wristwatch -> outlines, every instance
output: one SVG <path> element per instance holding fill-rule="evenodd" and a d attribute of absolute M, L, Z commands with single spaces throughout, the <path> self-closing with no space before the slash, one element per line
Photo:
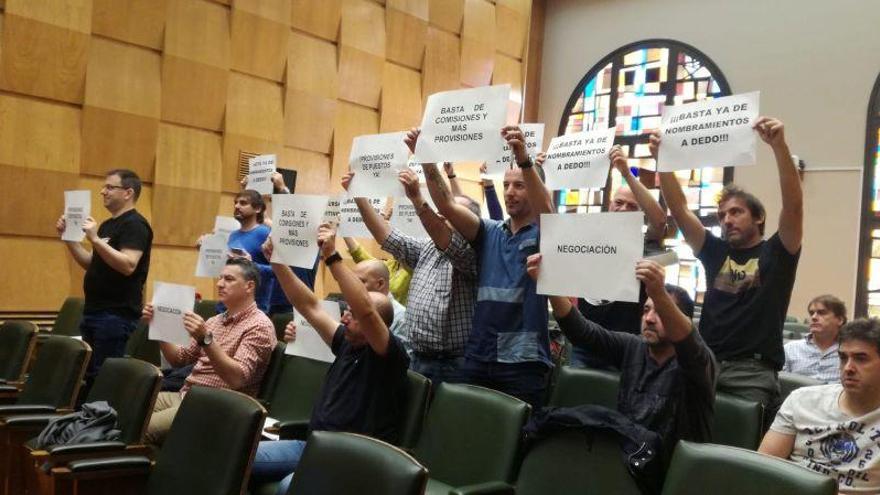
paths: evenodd
<path fill-rule="evenodd" d="M 198 343 L 200 347 L 206 347 L 212 344 L 213 342 L 213 336 L 212 332 L 208 331 L 204 336 Z"/>
<path fill-rule="evenodd" d="M 532 167 L 534 163 L 533 162 L 530 156 L 526 161 L 521 163 L 517 162 L 518 167 L 523 169 Z"/>
<path fill-rule="evenodd" d="M 343 261 L 341 256 L 338 252 L 334 252 L 334 253 L 324 259 L 325 265 L 329 267 L 330 266 L 334 263 L 339 261 Z"/>

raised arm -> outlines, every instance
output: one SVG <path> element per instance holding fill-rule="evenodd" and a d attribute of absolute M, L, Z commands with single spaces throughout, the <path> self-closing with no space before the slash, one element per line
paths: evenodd
<path fill-rule="evenodd" d="M 674 343 L 682 341 L 690 335 L 693 330 L 691 320 L 678 307 L 672 297 L 665 289 L 665 273 L 663 267 L 654 261 L 642 260 L 636 263 L 636 278 L 644 284 L 647 295 L 653 303 L 654 309 L 662 322 L 669 340 Z"/>
<path fill-rule="evenodd" d="M 323 258 L 329 261 L 328 268 L 340 287 L 342 293 L 368 344 L 376 354 L 383 356 L 387 354 L 390 337 L 390 332 L 375 306 L 371 297 L 365 286 L 357 276 L 335 256 L 335 230 L 326 224 L 319 227 L 318 240 Z"/>
<path fill-rule="evenodd" d="M 76 263 L 84 269 L 87 269 L 91 262 L 92 253 L 84 248 L 81 242 L 73 241 L 64 241 L 67 248 Z M 66 228 L 66 221 L 63 215 L 56 223 L 56 229 L 59 235 L 63 235 Z"/>
<path fill-rule="evenodd" d="M 444 162 L 443 165 L 445 173 L 449 182 L 450 189 L 453 195 L 454 196 L 458 196 L 463 195 L 463 193 L 455 172 L 453 164 L 450 162 Z"/>
<path fill-rule="evenodd" d="M 797 253 L 801 246 L 803 231 L 803 191 L 796 165 L 792 159 L 790 150 L 785 140 L 783 123 L 779 120 L 771 117 L 759 117 L 753 126 L 763 141 L 771 146 L 775 157 L 779 176 L 782 204 L 779 220 L 778 232 L 780 240 L 788 252 L 792 254 Z"/>
<path fill-rule="evenodd" d="M 96 254 L 102 258 L 112 269 L 126 276 L 130 275 L 134 272 L 143 253 L 143 250 L 125 247 L 119 250 L 115 249 L 106 241 L 98 237 L 97 231 L 98 227 L 95 221 L 92 217 L 88 217 L 83 224 L 83 229 L 86 233 L 86 236 L 92 244 L 93 248 L 93 255 Z"/>
<path fill-rule="evenodd" d="M 413 171 L 408 168 L 399 172 L 399 177 L 400 181 L 404 187 L 405 193 L 413 205 L 420 221 L 437 248 L 441 250 L 447 249 L 451 240 L 452 233 L 445 221 L 433 211 L 424 199 L 422 195 L 418 177 Z"/>
<path fill-rule="evenodd" d="M 501 130 L 502 136 L 508 144 L 513 152 L 517 164 L 522 169 L 523 177 L 527 190 L 529 201 L 538 220 L 541 214 L 554 212 L 551 195 L 545 186 L 538 173 L 535 164 L 528 155 L 524 135 L 518 126 L 506 126 Z"/>
<path fill-rule="evenodd" d="M 647 218 L 648 224 L 647 238 L 656 240 L 662 239 L 665 233 L 666 219 L 666 213 L 655 198 L 651 194 L 647 187 L 636 177 L 632 173 L 628 165 L 627 159 L 619 145 L 615 145 L 612 149 L 610 156 L 613 167 L 617 169 L 632 192 L 637 202 Z"/>
<path fill-rule="evenodd" d="M 687 200 L 674 172 L 660 172 L 660 178 L 661 191 L 673 218 L 684 236 L 686 241 L 695 253 L 699 253 L 705 241 L 706 230 L 697 216 L 688 209 Z M 661 138 L 656 130 L 650 137 L 650 147 L 652 155 L 656 160 Z"/>
<path fill-rule="evenodd" d="M 371 206 L 368 198 L 358 197 L 354 199 L 359 210 L 364 223 L 374 238 L 379 244 L 383 244 L 389 234 L 391 229 L 387 221 Z M 349 172 L 342 178 L 341 182 L 343 189 L 347 191 L 355 172 Z"/>

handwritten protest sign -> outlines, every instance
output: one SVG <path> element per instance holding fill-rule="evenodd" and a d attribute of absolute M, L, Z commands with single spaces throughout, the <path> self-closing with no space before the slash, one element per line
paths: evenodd
<path fill-rule="evenodd" d="M 247 189 L 255 190 L 262 195 L 268 195 L 273 193 L 272 175 L 276 172 L 276 155 L 270 154 L 268 155 L 261 155 L 250 158 L 248 162 L 249 166 Z"/>
<path fill-rule="evenodd" d="M 85 237 L 85 233 L 82 228 L 85 219 L 89 217 L 91 213 L 91 192 L 87 190 L 64 191 L 65 201 L 65 210 L 64 214 L 65 222 L 65 229 L 62 235 L 61 239 L 65 241 L 73 241 L 77 242 L 82 241 Z"/>
<path fill-rule="evenodd" d="M 294 310 L 294 316 L 293 320 L 296 326 L 296 339 L 292 342 L 287 344 L 285 350 L 285 354 L 299 356 L 320 361 L 333 363 L 335 357 L 330 348 L 318 333 L 316 329 L 298 312 Z M 341 311 L 338 301 L 321 301 L 322 309 L 329 314 L 331 318 L 337 321 L 341 318 Z"/>
<path fill-rule="evenodd" d="M 634 302 L 638 301 L 639 287 L 635 274 L 635 266 L 643 252 L 643 236 L 642 232 L 643 214 L 639 212 L 572 214 L 542 214 L 540 248 L 542 255 L 542 264 L 537 284 L 537 293 L 542 294 Z"/>
<path fill-rule="evenodd" d="M 345 237 L 372 238 L 372 236 L 365 224 L 358 208 L 353 198 L 347 198 L 342 201 L 340 208 L 340 222 L 338 232 L 338 236 Z M 376 212 L 380 214 L 385 202 L 385 198 L 368 198 L 369 202 Z"/>
<path fill-rule="evenodd" d="M 349 197 L 403 196 L 404 192 L 398 178 L 398 171 L 406 167 L 409 156 L 409 149 L 404 142 L 406 132 L 398 132 L 384 134 L 361 136 L 354 138 L 349 160 L 349 170 L 355 173 L 348 190 Z"/>
<path fill-rule="evenodd" d="M 503 142 L 500 133 L 506 122 L 510 85 L 501 85 L 470 89 L 442 92 L 431 95 L 428 99 L 421 127 L 421 133 L 416 146 L 416 160 L 421 163 L 457 162 L 461 161 L 492 162 L 496 159 Z"/>
<path fill-rule="evenodd" d="M 557 137 L 552 140 L 548 149 L 544 167 L 547 187 L 552 190 L 582 188 L 599 188 L 605 185 L 610 165 L 609 152 L 613 144 L 615 132 L 614 128 L 575 133 Z"/>
<path fill-rule="evenodd" d="M 206 236 L 202 238 L 199 253 L 195 276 L 200 277 L 207 277 L 214 278 L 220 275 L 225 264 L 229 253 L 227 245 L 228 240 L 228 236 L 220 233 Z"/>
<path fill-rule="evenodd" d="M 532 160 L 542 151 L 545 125 L 542 123 L 524 123 L 519 126 L 524 135 L 527 152 Z M 503 145 L 501 151 L 495 161 L 487 163 L 487 171 L 483 175 L 487 178 L 493 178 L 502 177 L 506 170 L 516 165 L 512 151 L 505 141 L 502 140 Z"/>
<path fill-rule="evenodd" d="M 154 285 L 154 293 L 152 301 L 153 309 L 153 317 L 150 323 L 148 334 L 149 339 L 167 342 L 181 346 L 188 346 L 191 341 L 191 337 L 184 327 L 183 320 L 185 313 L 193 310 L 195 299 L 195 287 L 156 281 Z"/>
<path fill-rule="evenodd" d="M 686 169 L 721 166 L 737 166 L 754 165 L 756 161 L 756 136 L 752 127 L 759 113 L 759 91 L 743 94 L 704 100 L 688 104 L 664 108 L 661 127 L 662 140 L 658 151 L 657 170 L 663 172 Z"/>
<path fill-rule="evenodd" d="M 272 196 L 273 204 L 273 226 L 271 234 L 273 249 L 271 262 L 304 268 L 313 268 L 318 252 L 317 237 L 319 224 L 324 216 L 328 201 L 328 196 L 322 196 L 299 194 L 276 194 Z"/>

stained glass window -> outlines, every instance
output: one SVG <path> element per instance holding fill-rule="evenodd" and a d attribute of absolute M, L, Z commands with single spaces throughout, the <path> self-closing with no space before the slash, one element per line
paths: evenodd
<path fill-rule="evenodd" d="M 868 111 L 866 141 L 866 149 L 863 182 L 863 206 L 856 307 L 855 312 L 856 316 L 880 317 L 880 77 L 878 77 L 870 100 L 871 104 Z"/>
<path fill-rule="evenodd" d="M 640 42 L 620 48 L 595 65 L 587 74 L 572 95 L 560 125 L 560 133 L 566 134 L 610 126 L 616 127 L 615 143 L 621 146 L 635 175 L 659 198 L 655 163 L 648 148 L 648 134 L 660 126 L 663 107 L 731 94 L 730 89 L 718 68 L 704 55 L 694 48 L 674 41 L 663 40 Z M 717 192 L 732 179 L 732 169 L 708 168 L 676 172 L 692 210 L 711 228 L 718 225 L 715 217 Z M 695 257 L 678 232 L 670 232 L 674 237 L 665 240 L 665 245 L 678 252 L 681 266 L 667 270 L 668 280 L 687 289 L 695 297 L 705 291 L 705 276 Z M 597 190 L 584 189 L 559 191 L 554 194 L 560 212 L 598 212 L 607 207 L 611 192 L 620 186 L 621 176 L 613 174 L 605 188 Z"/>

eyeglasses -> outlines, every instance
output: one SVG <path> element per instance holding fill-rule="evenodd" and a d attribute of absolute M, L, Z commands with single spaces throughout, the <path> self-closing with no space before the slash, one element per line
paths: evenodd
<path fill-rule="evenodd" d="M 119 186 L 107 184 L 104 184 L 101 189 L 102 191 L 107 190 L 113 190 L 117 189 L 124 190 L 129 188 L 124 186 Z"/>

